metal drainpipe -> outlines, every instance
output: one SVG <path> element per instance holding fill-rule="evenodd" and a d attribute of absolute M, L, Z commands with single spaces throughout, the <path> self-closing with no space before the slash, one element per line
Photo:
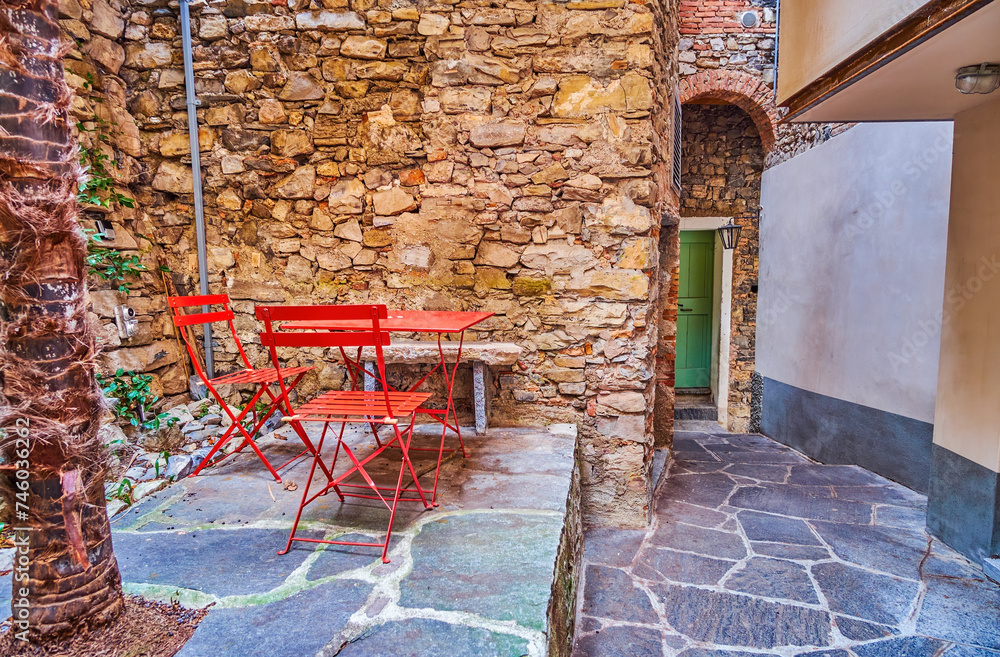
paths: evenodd
<path fill-rule="evenodd" d="M 200 165 L 200 151 L 197 116 L 197 108 L 201 103 L 196 97 L 194 76 L 189 7 L 190 0 L 180 0 L 180 10 L 187 113 L 192 167 L 197 246 L 197 253 L 201 296 L 209 294 L 207 263 L 206 235 L 202 191 L 202 183 Z M 209 378 L 214 377 L 214 361 L 212 349 L 212 335 L 211 324 L 204 324 L 204 347 L 206 372 Z M 209 312 L 209 306 L 203 306 L 203 312 Z"/>

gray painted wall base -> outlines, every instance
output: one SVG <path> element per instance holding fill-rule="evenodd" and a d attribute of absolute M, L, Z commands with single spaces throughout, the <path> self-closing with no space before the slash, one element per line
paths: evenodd
<path fill-rule="evenodd" d="M 983 566 L 984 574 L 990 579 L 1000 584 L 1000 558 L 988 558 L 983 561 Z"/>
<path fill-rule="evenodd" d="M 824 463 L 858 465 L 920 492 L 927 492 L 930 475 L 931 447 L 933 436 L 933 424 L 808 391 L 764 377 L 761 414 L 761 432 Z"/>
<path fill-rule="evenodd" d="M 988 558 L 997 556 L 1000 551 L 1000 474 L 935 444 L 933 448 L 933 456 L 928 508 L 927 526 L 930 533 L 939 538 L 946 544 L 970 558 L 975 563 L 981 563 Z"/>

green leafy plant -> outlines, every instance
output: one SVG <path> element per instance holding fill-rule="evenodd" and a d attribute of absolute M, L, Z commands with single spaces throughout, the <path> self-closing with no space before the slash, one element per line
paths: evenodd
<path fill-rule="evenodd" d="M 80 146 L 80 163 L 86 174 L 83 181 L 79 183 L 77 200 L 82 204 L 89 205 L 98 205 L 109 209 L 115 204 L 119 204 L 129 208 L 134 208 L 135 200 L 114 190 L 114 179 L 108 170 L 108 166 L 116 166 L 116 161 L 111 159 L 101 148 L 89 148 Z M 78 123 L 78 128 L 84 124 Z"/>
<path fill-rule="evenodd" d="M 93 134 L 95 145 L 91 147 L 79 144 L 79 161 L 84 170 L 84 175 L 79 185 L 77 199 L 81 205 L 95 205 L 109 209 L 116 205 L 131 208 L 135 207 L 135 199 L 115 191 L 115 179 L 111 171 L 119 164 L 100 145 L 110 143 L 112 133 L 117 133 L 117 124 L 95 114 L 84 121 L 77 122 L 76 127 L 81 134 L 88 133 Z M 90 273 L 117 285 L 119 291 L 125 292 L 130 289 L 128 277 L 138 277 L 141 272 L 147 271 L 147 267 L 139 262 L 139 254 L 125 255 L 120 251 L 104 246 L 95 231 L 84 229 L 88 239 L 88 254 L 86 258 Z M 102 104 L 102 98 L 93 92 L 95 81 L 92 73 L 87 73 L 83 88 L 89 93 L 88 100 Z"/>
<path fill-rule="evenodd" d="M 153 376 L 124 370 L 120 367 L 114 374 L 108 377 L 98 374 L 97 379 L 105 395 L 116 400 L 112 410 L 116 417 L 126 420 L 133 426 L 152 431 L 159 430 L 163 424 L 168 427 L 177 422 L 177 418 L 167 413 L 160 413 L 149 419 L 145 419 L 145 411 L 158 401 L 158 397 L 152 394 L 150 387 Z"/>
<path fill-rule="evenodd" d="M 154 460 L 153 463 L 155 474 L 155 478 L 159 478 L 161 473 L 160 472 L 160 458 L 164 459 L 163 460 L 165 470 L 169 463 L 170 455 L 169 451 L 161 451 L 158 456 L 161 457 Z"/>
<path fill-rule="evenodd" d="M 89 268 L 88 273 L 97 275 L 102 279 L 117 285 L 120 292 L 127 292 L 130 288 L 128 277 L 135 278 L 149 269 L 140 262 L 138 254 L 126 255 L 120 251 L 102 246 L 97 234 L 92 229 L 83 229 L 88 238 L 88 252 L 86 258 L 86 262 Z"/>
<path fill-rule="evenodd" d="M 133 504 L 133 492 L 134 486 L 130 479 L 124 478 L 110 489 L 106 497 L 108 501 L 117 499 L 129 505 Z"/>
<path fill-rule="evenodd" d="M 209 414 L 209 409 L 211 405 L 209 401 L 205 400 L 192 412 L 192 416 L 196 419 L 200 419 L 204 417 Z"/>

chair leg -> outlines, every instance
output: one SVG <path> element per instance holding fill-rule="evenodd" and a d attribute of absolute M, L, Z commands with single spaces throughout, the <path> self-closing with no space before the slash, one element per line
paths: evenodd
<path fill-rule="evenodd" d="M 293 421 L 289 423 L 311 454 L 315 454 L 319 453 L 317 449 L 310 440 L 305 430 L 301 425 L 301 423 Z M 333 478 L 331 472 L 321 460 L 318 466 L 322 469 L 328 480 L 332 480 Z M 288 415 L 293 415 L 295 414 L 289 411 Z"/>
<path fill-rule="evenodd" d="M 346 426 L 346 422 L 342 422 L 340 431 L 337 440 L 337 444 L 330 468 L 331 473 L 335 470 L 340 450 L 343 443 L 343 436 Z M 333 487 L 338 496 L 341 503 L 345 502 L 345 497 L 342 492 L 339 485 L 333 483 Z M 327 428 L 330 426 L 328 422 L 324 427 L 324 437 Z M 332 479 L 328 484 L 332 484 Z"/>
<path fill-rule="evenodd" d="M 402 483 L 407 460 L 405 449 L 402 460 L 400 464 L 400 470 L 392 506 L 390 510 L 390 516 L 387 529 L 383 551 L 382 558 L 383 563 L 389 563 L 390 561 L 387 556 L 389 548 L 393 525 L 402 486 Z"/>
<path fill-rule="evenodd" d="M 214 387 L 209 388 L 216 400 L 231 419 L 232 424 L 214 445 L 195 471 L 190 476 L 197 476 L 206 467 L 214 465 L 232 454 L 241 452 L 245 446 L 250 445 L 258 457 L 279 484 L 282 480 L 276 471 L 253 441 L 253 437 L 269 416 L 274 410 L 275 404 L 271 405 L 268 412 L 259 423 L 254 426 L 252 433 L 248 433 L 241 421 L 252 411 L 256 418 L 255 404 L 268 389 L 264 384 L 238 414 L 234 415 L 225 401 L 215 393 Z M 233 431 L 239 431 L 243 437 L 243 442 L 232 452 L 212 462 L 212 458 L 233 436 Z"/>
<path fill-rule="evenodd" d="M 308 478 L 303 487 L 303 495 L 287 542 L 284 550 L 278 552 L 279 555 L 284 555 L 289 551 L 295 536 L 300 519 L 308 498 L 308 494 L 312 479 L 315 473 L 317 463 L 321 458 L 321 452 L 323 440 L 321 437 L 317 450 L 314 455 Z"/>
<path fill-rule="evenodd" d="M 210 449 L 208 453 L 199 465 L 188 477 L 197 477 L 203 469 L 213 464 L 211 460 L 214 455 L 231 439 L 235 430 L 235 424 L 229 427 Z"/>
<path fill-rule="evenodd" d="M 189 476 L 193 477 L 196 476 L 205 468 L 216 464 L 234 453 L 241 451 L 243 447 L 249 444 L 258 457 L 275 479 L 277 483 L 281 483 L 281 478 L 252 439 L 251 435 L 247 433 L 246 429 L 238 422 L 234 422 L 218 441 L 213 446 L 196 470 Z M 213 455 L 217 452 L 234 437 L 233 432 L 238 431 L 242 434 L 243 438 L 239 448 L 232 453 L 226 455 L 214 461 L 211 460 Z"/>
<path fill-rule="evenodd" d="M 277 483 L 282 483 L 281 478 L 256 444 L 250 437 L 247 437 L 246 441 L 265 466 L 275 479 Z"/>
<path fill-rule="evenodd" d="M 432 504 L 428 503 L 422 487 L 419 482 L 418 476 L 409 457 L 409 447 L 412 440 L 412 435 L 415 422 L 415 411 L 411 418 L 410 426 L 407 431 L 407 442 L 404 444 L 401 433 L 397 425 L 392 425 L 396 435 L 396 439 L 399 443 L 402 454 L 402 458 L 403 462 L 401 467 L 407 467 L 413 479 L 415 489 L 424 505 L 425 509 L 432 508 Z"/>
<path fill-rule="evenodd" d="M 370 422 L 368 423 L 378 447 L 384 447 L 378 434 L 378 428 L 376 422 Z"/>
<path fill-rule="evenodd" d="M 292 416 L 295 414 L 287 400 L 283 395 L 276 395 L 270 391 L 270 384 L 266 384 L 264 387 L 271 398 L 277 406 L 277 410 L 281 411 L 288 416 Z M 291 422 L 292 428 L 303 442 L 309 452 L 315 454 L 317 450 L 309 439 L 307 434 L 301 425 L 301 423 Z M 298 375 L 287 388 L 289 392 L 294 389 L 305 375 L 305 372 Z M 329 480 L 333 478 L 331 473 L 326 467 L 325 463 L 320 461 L 319 466 L 323 471 Z M 283 406 L 281 402 L 285 402 Z"/>
<path fill-rule="evenodd" d="M 445 425 L 442 430 L 436 467 L 435 472 L 434 484 L 432 494 L 432 506 L 439 506 L 435 499 L 439 481 L 440 469 L 443 457 L 447 429 L 447 425 Z"/>
<path fill-rule="evenodd" d="M 343 444 L 344 452 L 352 462 L 354 467 L 349 470 L 345 475 L 341 475 L 341 478 L 355 470 L 364 480 L 369 487 L 378 498 L 387 508 L 391 508 L 389 504 L 382 495 L 374 481 L 365 468 L 363 464 L 354 454 L 349 445 Z M 373 457 L 369 456 L 366 461 Z"/>

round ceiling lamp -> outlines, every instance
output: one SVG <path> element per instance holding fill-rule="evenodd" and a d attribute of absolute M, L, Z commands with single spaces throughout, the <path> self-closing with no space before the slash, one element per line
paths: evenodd
<path fill-rule="evenodd" d="M 988 94 L 1000 87 L 1000 64 L 984 63 L 960 68 L 956 74 L 955 81 L 956 88 L 963 94 Z"/>

